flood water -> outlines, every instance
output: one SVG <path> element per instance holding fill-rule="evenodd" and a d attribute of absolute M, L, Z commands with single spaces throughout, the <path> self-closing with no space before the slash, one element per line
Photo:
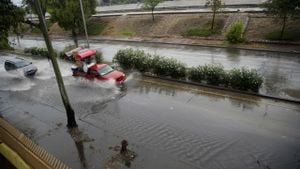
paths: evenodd
<path fill-rule="evenodd" d="M 99 42 L 91 41 L 90 47 L 102 51 L 105 60 L 112 61 L 113 56 L 117 53 L 118 50 L 128 48 L 140 49 L 152 54 L 156 54 L 168 57 L 173 57 L 184 63 L 189 67 L 208 64 L 222 64 L 226 70 L 245 67 L 251 69 L 256 69 L 264 78 L 264 82 L 259 92 L 264 94 L 291 99 L 300 100 L 300 58 L 299 54 L 292 54 L 276 52 L 270 52 L 246 50 L 208 47 L 202 47 L 178 45 L 167 45 L 151 43 L 132 43 L 104 41 L 100 43 Z M 15 39 L 16 44 L 14 48 L 24 48 L 38 46 L 45 46 L 41 38 L 35 38 L 29 37 L 26 39 L 21 39 L 19 44 Z M 72 40 L 57 39 L 53 41 L 53 45 L 56 50 L 61 50 L 66 46 L 73 45 Z M 82 45 L 85 41 L 81 41 Z"/>
<path fill-rule="evenodd" d="M 51 67 L 46 59 L 27 58 L 39 67 L 43 67 L 34 78 L 25 78 L 19 73 L 9 73 L 0 68 L 0 114 L 32 139 L 68 165 L 75 169 L 93 169 L 106 168 L 118 154 L 109 148 L 120 144 L 121 140 L 126 139 L 129 143 L 128 148 L 138 155 L 129 165 L 132 169 L 163 169 L 167 168 L 178 169 L 282 169 L 300 169 L 300 106 L 295 104 L 281 102 L 208 89 L 182 85 L 141 77 L 138 73 L 130 74 L 127 83 L 127 90 L 121 91 L 110 82 L 92 81 L 73 78 L 70 73 L 70 63 L 59 61 L 68 94 L 76 114 L 79 130 L 80 140 L 75 139 L 66 128 L 66 117 Z M 121 160 L 110 168 L 129 168 Z M 0 64 L 3 64 L 4 58 L 15 57 L 11 54 L 1 54 Z"/>

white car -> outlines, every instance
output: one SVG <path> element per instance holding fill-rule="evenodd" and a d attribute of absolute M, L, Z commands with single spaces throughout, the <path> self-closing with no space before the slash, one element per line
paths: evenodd
<path fill-rule="evenodd" d="M 36 69 L 38 68 L 31 63 L 33 62 L 30 62 L 22 58 L 14 57 L 16 58 L 12 58 L 5 60 L 4 66 L 6 71 L 18 70 L 22 70 L 25 76 L 34 76 L 38 69 Z"/>

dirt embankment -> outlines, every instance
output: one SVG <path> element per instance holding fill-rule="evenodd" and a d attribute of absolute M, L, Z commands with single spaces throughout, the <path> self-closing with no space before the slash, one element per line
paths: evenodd
<path fill-rule="evenodd" d="M 273 17 L 271 17 L 261 13 L 228 13 L 218 14 L 216 17 L 216 21 L 221 24 L 221 30 L 217 33 L 207 37 L 186 36 L 186 33 L 190 28 L 201 27 L 211 21 L 212 17 L 212 13 L 202 13 L 198 14 L 163 14 L 155 15 L 155 20 L 153 23 L 151 15 L 135 15 L 115 16 L 96 18 L 91 18 L 89 22 L 92 23 L 98 22 L 106 25 L 103 31 L 99 35 L 93 36 L 95 38 L 102 37 L 136 39 L 140 39 L 167 42 L 207 45 L 229 46 L 225 40 L 225 36 L 231 24 L 237 21 L 241 21 L 245 25 L 244 36 L 246 40 L 246 43 L 235 45 L 235 47 L 244 47 L 275 50 L 292 51 L 300 51 L 300 37 L 298 37 L 298 41 L 283 42 L 274 44 L 273 42 L 266 41 L 265 38 L 266 34 L 281 29 L 282 21 Z M 288 21 L 286 30 L 291 30 L 296 33 L 295 36 L 300 36 L 300 18 Z M 68 33 L 59 28 L 57 24 L 53 24 L 50 30 L 51 35 L 65 35 Z"/>

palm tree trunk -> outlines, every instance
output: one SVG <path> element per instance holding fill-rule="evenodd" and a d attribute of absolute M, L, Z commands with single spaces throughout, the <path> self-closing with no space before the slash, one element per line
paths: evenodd
<path fill-rule="evenodd" d="M 64 84 L 60 71 L 57 61 L 55 57 L 54 51 L 52 45 L 52 44 L 48 35 L 46 24 L 44 18 L 43 18 L 40 4 L 39 0 L 34 0 L 36 9 L 37 9 L 37 13 L 39 18 L 41 30 L 43 34 L 46 44 L 53 67 L 55 74 L 58 86 L 61 96 L 64 106 L 66 111 L 68 124 L 66 125 L 70 128 L 78 127 L 75 119 L 75 114 L 69 102 L 68 96 L 66 92 Z"/>
<path fill-rule="evenodd" d="M 280 35 L 280 40 L 284 39 L 283 38 L 284 33 L 286 25 L 286 21 L 287 17 L 285 15 L 283 18 L 283 24 Z"/>

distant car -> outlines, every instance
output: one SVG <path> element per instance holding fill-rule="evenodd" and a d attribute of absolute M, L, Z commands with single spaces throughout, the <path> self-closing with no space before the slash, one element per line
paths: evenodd
<path fill-rule="evenodd" d="M 18 70 L 22 70 L 25 76 L 34 76 L 38 69 L 37 68 L 37 67 L 32 64 L 33 63 L 22 58 L 14 57 L 16 58 L 10 58 L 6 60 L 5 59 L 4 66 L 6 71 Z"/>
<path fill-rule="evenodd" d="M 114 69 L 110 66 L 106 64 L 100 63 L 93 63 L 89 66 L 88 67 L 86 72 L 85 72 L 76 68 L 72 68 L 73 72 L 73 76 L 80 77 L 84 77 L 88 79 L 106 80 L 113 79 L 114 79 L 117 84 L 119 85 L 123 84 L 126 79 L 126 75 L 122 72 Z"/>

